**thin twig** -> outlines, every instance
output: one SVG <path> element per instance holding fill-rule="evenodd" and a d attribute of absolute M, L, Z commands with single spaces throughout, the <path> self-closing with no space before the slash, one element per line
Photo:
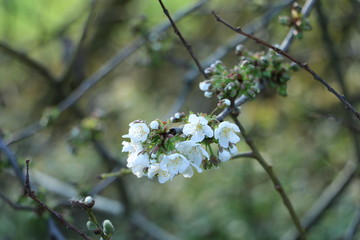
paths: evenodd
<path fill-rule="evenodd" d="M 307 239 L 305 231 L 295 211 L 293 206 L 282 185 L 276 174 L 274 172 L 272 166 L 267 163 L 261 154 L 252 140 L 247 134 L 244 128 L 236 116 L 232 114 L 232 117 L 235 123 L 240 129 L 242 135 L 247 144 L 250 148 L 252 150 L 253 156 L 264 169 L 271 180 L 273 184 L 275 189 L 279 194 L 282 199 L 284 204 L 288 211 L 294 224 L 297 229 L 302 240 L 306 240 Z"/>
<path fill-rule="evenodd" d="M 6 44 L 7 43 L 0 42 L 0 49 L 1 49 L 7 54 L 13 57 L 31 69 L 35 71 L 42 76 L 51 83 L 55 83 L 55 79 L 54 77 L 45 66 L 35 60 L 31 58 L 26 54 L 11 47 Z"/>
<path fill-rule="evenodd" d="M 360 120 L 360 114 L 348 101 L 344 96 L 340 94 L 333 88 L 314 71 L 309 67 L 307 63 L 303 63 L 296 59 L 291 56 L 281 49 L 270 44 L 252 35 L 245 32 L 239 27 L 236 28 L 231 25 L 224 20 L 213 11 L 214 12 L 212 12 L 217 21 L 223 24 L 230 29 L 235 32 L 242 35 L 247 37 L 262 45 L 263 45 L 273 50 L 277 53 L 287 58 L 291 61 L 295 63 L 300 67 L 312 75 L 314 79 L 318 81 L 325 86 L 327 90 L 337 97 L 343 104 L 347 110 L 348 110 Z"/>
<path fill-rule="evenodd" d="M 158 0 L 162 8 L 165 15 L 166 15 L 170 22 L 173 28 L 175 33 L 180 39 L 182 43 L 185 47 L 193 60 L 195 63 L 198 69 L 204 77 L 206 80 L 208 77 L 204 71 L 199 61 L 193 52 L 191 44 L 188 43 L 182 35 L 178 28 L 177 27 L 169 12 L 163 3 L 162 0 Z"/>
<path fill-rule="evenodd" d="M 196 78 L 199 76 L 200 72 L 196 69 L 192 69 L 185 73 L 183 80 L 183 86 L 176 101 L 171 108 L 169 112 L 168 116 L 170 116 L 177 112 L 179 112 L 186 100 L 194 84 Z M 281 10 L 297 0 L 288 0 L 288 1 L 273 7 L 269 10 L 262 16 L 258 17 L 253 20 L 246 26 L 244 28 L 246 32 L 253 33 L 259 29 L 266 27 L 270 23 L 273 18 L 279 14 Z M 233 51 L 236 46 L 245 42 L 249 39 L 241 35 L 236 35 L 225 44 L 220 46 L 214 50 L 212 54 L 207 57 L 203 62 L 203 66 L 209 66 L 217 60 L 222 59 L 228 52 Z"/>
<path fill-rule="evenodd" d="M 78 229 L 73 225 L 67 221 L 65 219 L 61 214 L 52 209 L 39 199 L 38 198 L 36 194 L 32 189 L 30 185 L 29 168 L 29 164 L 30 160 L 26 160 L 26 167 L 25 186 L 25 195 L 29 197 L 39 204 L 39 206 L 45 209 L 46 210 L 58 219 L 68 228 L 80 235 L 83 239 L 90 240 L 92 239 L 83 232 L 83 231 Z"/>
<path fill-rule="evenodd" d="M 232 157 L 232 159 L 243 158 L 255 158 L 254 155 L 254 153 L 252 152 L 246 152 L 244 153 L 240 153 Z"/>

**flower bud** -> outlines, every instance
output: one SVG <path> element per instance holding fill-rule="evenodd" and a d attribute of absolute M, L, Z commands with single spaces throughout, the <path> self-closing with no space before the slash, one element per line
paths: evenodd
<path fill-rule="evenodd" d="M 236 46 L 235 50 L 235 54 L 239 56 L 242 56 L 244 51 L 244 46 L 240 44 Z"/>
<path fill-rule="evenodd" d="M 219 108 L 223 108 L 227 107 L 231 105 L 231 101 L 228 99 L 223 99 L 219 101 L 218 106 Z"/>
<path fill-rule="evenodd" d="M 84 204 L 88 207 L 93 207 L 95 203 L 94 199 L 90 196 L 87 196 L 84 200 Z"/>
<path fill-rule="evenodd" d="M 210 80 L 206 80 L 204 81 L 203 81 L 199 83 L 199 87 L 201 91 L 208 91 L 211 86 L 212 85 Z"/>
<path fill-rule="evenodd" d="M 159 124 L 158 121 L 152 121 L 150 124 L 150 128 L 156 130 L 159 128 Z"/>
<path fill-rule="evenodd" d="M 205 74 L 209 75 L 213 75 L 215 71 L 215 69 L 210 67 L 209 67 L 204 70 Z"/>
<path fill-rule="evenodd" d="M 93 231 L 97 230 L 98 229 L 95 223 L 89 220 L 90 221 L 87 221 L 86 225 L 88 230 Z"/>
<path fill-rule="evenodd" d="M 213 96 L 213 93 L 208 91 L 207 90 L 204 94 L 205 97 L 210 98 Z"/>
<path fill-rule="evenodd" d="M 110 220 L 104 220 L 103 223 L 103 232 L 107 235 L 109 236 L 110 234 L 110 236 L 114 233 L 115 229 L 113 225 Z"/>

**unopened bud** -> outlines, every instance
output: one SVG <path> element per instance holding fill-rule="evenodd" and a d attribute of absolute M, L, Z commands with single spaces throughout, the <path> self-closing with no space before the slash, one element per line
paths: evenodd
<path fill-rule="evenodd" d="M 207 90 L 204 94 L 205 97 L 210 98 L 213 96 L 213 93 L 208 91 Z"/>
<path fill-rule="evenodd" d="M 94 199 L 90 196 L 87 196 L 84 200 L 85 205 L 89 207 L 93 207 L 95 203 Z"/>
<path fill-rule="evenodd" d="M 97 230 L 98 229 L 95 223 L 89 220 L 86 224 L 88 230 L 93 231 Z"/>
<path fill-rule="evenodd" d="M 113 225 L 110 220 L 104 220 L 103 223 L 103 232 L 107 235 L 109 236 L 110 234 L 110 236 L 114 233 L 115 229 Z"/>
<path fill-rule="evenodd" d="M 156 130 L 159 128 L 159 124 L 158 121 L 152 121 L 150 124 L 150 128 Z"/>

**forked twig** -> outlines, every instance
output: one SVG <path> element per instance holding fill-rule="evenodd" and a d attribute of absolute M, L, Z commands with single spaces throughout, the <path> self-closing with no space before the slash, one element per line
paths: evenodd
<path fill-rule="evenodd" d="M 42 208 L 46 210 L 53 215 L 58 219 L 68 228 L 80 235 L 83 239 L 90 240 L 92 239 L 83 232 L 83 231 L 78 229 L 73 225 L 67 221 L 65 219 L 61 214 L 52 209 L 39 199 L 36 194 L 32 189 L 30 184 L 29 169 L 29 164 L 30 160 L 26 160 L 26 167 L 25 186 L 25 195 L 29 197 L 39 204 Z"/>

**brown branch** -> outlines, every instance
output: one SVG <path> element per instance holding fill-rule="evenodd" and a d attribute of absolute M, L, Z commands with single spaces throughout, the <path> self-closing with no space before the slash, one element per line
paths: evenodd
<path fill-rule="evenodd" d="M 175 33 L 180 39 L 183 45 L 184 45 L 191 57 L 195 63 L 198 69 L 204 77 L 206 79 L 208 79 L 208 77 L 204 71 L 199 61 L 193 52 L 191 44 L 188 43 L 182 35 L 172 18 L 169 12 L 163 3 L 162 0 L 158 0 L 162 8 L 164 13 L 167 17 L 169 20 L 173 28 Z"/>
<path fill-rule="evenodd" d="M 255 156 L 253 152 L 243 152 L 245 153 L 240 153 L 232 157 L 231 159 L 244 158 L 255 158 Z"/>
<path fill-rule="evenodd" d="M 92 239 L 83 232 L 83 231 L 78 229 L 73 225 L 67 221 L 65 219 L 61 214 L 52 209 L 39 199 L 38 198 L 36 194 L 32 189 L 30 184 L 29 169 L 29 164 L 30 160 L 26 160 L 26 167 L 25 186 L 25 195 L 29 197 L 39 204 L 39 206 L 46 210 L 58 219 L 68 228 L 80 235 L 83 239 L 90 240 Z"/>
<path fill-rule="evenodd" d="M 297 64 L 298 66 L 306 71 L 313 76 L 314 79 L 318 81 L 325 86 L 327 90 L 337 97 L 343 104 L 347 110 L 348 110 L 360 120 L 360 114 L 347 100 L 344 96 L 340 94 L 333 88 L 324 80 L 313 70 L 309 67 L 307 63 L 303 63 L 296 59 L 291 56 L 281 49 L 270 44 L 254 36 L 243 31 L 240 27 L 236 27 L 236 28 L 231 25 L 224 20 L 213 11 L 212 13 L 217 21 L 223 24 L 230 29 L 235 32 L 242 35 L 247 37 L 253 40 L 257 43 L 265 46 L 273 50 L 277 53 L 287 58 L 291 61 Z"/>
<path fill-rule="evenodd" d="M 252 140 L 247 134 L 244 128 L 236 116 L 232 115 L 233 120 L 240 129 L 242 135 L 245 141 L 252 151 L 253 156 L 264 169 L 271 180 L 273 184 L 275 189 L 279 194 L 282 199 L 284 204 L 288 211 L 294 224 L 298 231 L 300 236 L 300 239 L 305 240 L 307 239 L 305 231 L 295 211 L 293 206 L 280 181 L 277 176 L 274 172 L 272 166 L 267 163 L 261 154 Z"/>

